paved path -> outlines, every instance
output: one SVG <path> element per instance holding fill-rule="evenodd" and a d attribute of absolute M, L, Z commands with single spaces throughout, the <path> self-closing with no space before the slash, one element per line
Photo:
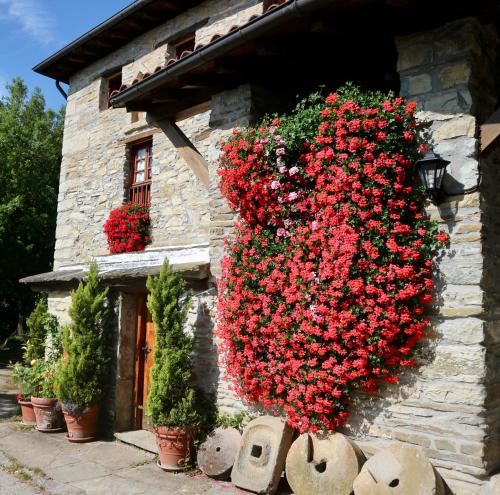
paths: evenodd
<path fill-rule="evenodd" d="M 18 391 L 10 379 L 10 370 L 0 367 L 0 419 L 8 418 L 20 414 L 20 410 L 16 398 Z"/>
<path fill-rule="evenodd" d="M 212 480 L 200 474 L 192 475 L 166 473 L 157 468 L 154 455 L 117 441 L 106 442 L 100 441 L 84 444 L 71 443 L 66 440 L 63 433 L 44 434 L 12 422 L 0 423 L 0 451 L 18 460 L 20 464 L 46 475 L 41 480 L 50 495 L 156 495 L 160 493 L 192 495 L 221 495 L 250 494 L 236 488 L 231 484 Z"/>
<path fill-rule="evenodd" d="M 22 482 L 13 475 L 0 470 L 0 495 L 38 495 L 40 491 L 28 484 Z"/>

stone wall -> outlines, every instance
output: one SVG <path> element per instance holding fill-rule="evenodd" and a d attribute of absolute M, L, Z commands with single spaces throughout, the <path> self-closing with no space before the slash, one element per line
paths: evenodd
<path fill-rule="evenodd" d="M 485 214 L 483 204 L 487 189 L 495 184 L 493 176 L 484 174 L 482 192 L 449 197 L 439 206 L 427 204 L 427 211 L 451 237 L 450 245 L 439 258 L 435 276 L 435 302 L 430 312 L 432 327 L 427 338 L 418 349 L 418 368 L 404 374 L 399 385 L 386 387 L 375 397 L 360 399 L 354 407 L 355 412 L 347 429 L 366 452 L 371 453 L 391 441 L 396 440 L 420 446 L 457 494 L 486 493 L 486 479 L 499 464 L 498 447 L 498 414 L 494 411 L 498 403 L 498 375 L 493 360 L 498 357 L 498 343 L 491 343 L 498 328 L 494 307 L 498 302 L 487 281 L 496 271 L 487 268 L 490 263 L 485 246 L 485 230 L 492 230 L 491 215 L 500 213 L 498 201 L 489 204 L 490 214 Z M 417 116 L 422 125 L 422 132 L 437 153 L 451 162 L 445 186 L 448 192 L 454 194 L 477 185 L 479 177 L 478 124 L 492 112 L 496 97 L 494 90 L 491 32 L 473 18 L 445 25 L 437 30 L 397 39 L 402 95 L 417 101 L 420 111 Z"/>
<path fill-rule="evenodd" d="M 196 244 L 208 241 L 210 225 L 209 206 L 209 194 L 180 157 L 164 134 L 146 125 L 144 114 L 134 112 L 130 115 L 123 109 L 106 109 L 107 75 L 122 68 L 122 81 L 129 84 L 141 73 L 150 72 L 163 62 L 171 49 L 170 42 L 196 25 L 196 42 L 200 43 L 218 32 L 227 32 L 235 22 L 243 22 L 251 15 L 262 10 L 262 5 L 256 0 L 209 0 L 135 39 L 126 45 L 72 76 L 66 113 L 58 208 L 58 220 L 56 233 L 55 268 L 89 259 L 107 252 L 107 244 L 102 228 L 110 210 L 122 204 L 127 194 L 130 143 L 148 134 L 152 134 L 154 160 L 151 210 L 153 247 Z M 181 121 L 178 125 L 195 143 L 203 155 L 208 159 L 218 135 L 210 136 L 210 111 Z"/>

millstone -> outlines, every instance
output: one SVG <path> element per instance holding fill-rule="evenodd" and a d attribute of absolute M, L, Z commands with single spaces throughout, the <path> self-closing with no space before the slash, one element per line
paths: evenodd
<path fill-rule="evenodd" d="M 199 448 L 197 457 L 198 465 L 205 475 L 220 480 L 228 480 L 236 458 L 241 442 L 241 435 L 238 430 L 231 428 L 218 428 L 209 434 L 206 440 Z"/>
<path fill-rule="evenodd" d="M 378 452 L 365 463 L 360 473 L 354 482 L 354 495 L 445 495 L 445 486 L 443 480 L 428 460 L 419 449 L 400 444 L 394 444 L 389 447 Z"/>
<path fill-rule="evenodd" d="M 232 483 L 238 487 L 255 493 L 271 495 L 277 490 L 285 463 L 286 456 L 292 442 L 294 430 L 281 418 L 269 416 L 261 416 L 251 421 L 244 430 L 240 447 L 231 475 Z"/>
<path fill-rule="evenodd" d="M 365 460 L 363 453 L 356 445 L 343 435 L 339 433 L 319 434 L 309 434 L 305 433 L 294 442 L 289 451 L 286 461 L 286 474 L 288 482 L 295 495 L 348 495 L 352 493 L 354 479 L 358 475 Z"/>

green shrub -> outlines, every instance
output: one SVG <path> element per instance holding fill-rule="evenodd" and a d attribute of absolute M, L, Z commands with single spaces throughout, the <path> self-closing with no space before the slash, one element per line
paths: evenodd
<path fill-rule="evenodd" d="M 147 414 L 155 427 L 164 426 L 194 426 L 201 434 L 206 428 L 207 422 L 213 421 L 214 411 L 213 402 L 193 385 L 192 362 L 193 338 L 184 332 L 184 324 L 191 300 L 191 294 L 187 291 L 185 281 L 177 274 L 171 272 L 168 262 L 166 260 L 158 277 L 148 277 L 147 287 L 150 292 L 147 303 L 155 325 L 155 335 L 154 364 L 151 370 L 151 386 L 147 403 Z"/>
<path fill-rule="evenodd" d="M 74 410 L 80 410 L 100 402 L 103 398 L 106 388 L 108 368 L 110 363 L 106 350 L 107 336 L 105 330 L 109 314 L 109 310 L 107 298 L 108 288 L 102 288 L 99 283 L 97 263 L 92 262 L 90 266 L 90 273 L 85 283 L 81 282 L 76 290 L 71 293 L 72 302 L 69 312 L 72 322 L 63 329 L 63 343 L 64 357 L 56 376 L 55 387 L 57 398 Z"/>
<path fill-rule="evenodd" d="M 34 359 L 40 359 L 44 358 L 47 332 L 47 325 L 49 317 L 56 318 L 48 313 L 47 301 L 41 297 L 26 322 L 29 330 L 28 339 L 25 352 L 25 361 L 30 362 Z"/>
<path fill-rule="evenodd" d="M 31 396 L 34 394 L 35 381 L 33 378 L 33 373 L 31 365 L 26 365 L 20 362 L 15 363 L 8 366 L 11 370 L 11 374 L 12 380 L 16 383 L 19 388 L 20 392 L 17 398 L 25 401 L 29 401 Z"/>

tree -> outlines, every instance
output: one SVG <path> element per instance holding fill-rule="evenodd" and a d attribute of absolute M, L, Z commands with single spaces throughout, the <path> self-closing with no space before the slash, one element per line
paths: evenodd
<path fill-rule="evenodd" d="M 88 407 L 99 403 L 105 395 L 110 362 L 107 352 L 108 337 L 106 330 L 110 313 L 108 298 L 108 287 L 103 288 L 99 282 L 97 265 L 94 260 L 90 266 L 90 271 L 86 282 L 81 282 L 76 290 L 71 293 L 72 303 L 68 313 L 72 321 L 63 330 L 63 349 L 65 356 L 56 379 L 55 390 L 59 399 L 65 404 L 81 411 Z"/>
<path fill-rule="evenodd" d="M 19 319 L 28 315 L 33 307 L 34 295 L 29 289 L 18 283 L 19 278 L 51 270 L 52 265 L 55 237 L 58 186 L 61 154 L 63 123 L 63 108 L 58 112 L 45 108 L 45 100 L 39 89 L 35 89 L 30 96 L 27 87 L 20 78 L 16 78 L 7 86 L 8 94 L 0 100 L 0 274 L 0 337 L 13 331 Z"/>

